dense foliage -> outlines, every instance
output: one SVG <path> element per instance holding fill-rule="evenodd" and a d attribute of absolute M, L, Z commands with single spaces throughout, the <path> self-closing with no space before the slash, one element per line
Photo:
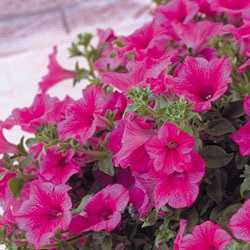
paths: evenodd
<path fill-rule="evenodd" d="M 0 243 L 5 244 L 8 249 L 81 249 L 85 250 L 100 249 L 106 250 L 139 249 L 209 250 L 214 249 L 250 249 L 250 168 L 249 164 L 250 148 L 250 68 L 250 1 L 220 0 L 174 0 L 170 1 L 153 1 L 159 5 L 154 9 L 152 20 L 130 35 L 117 37 L 111 29 L 97 31 L 99 42 L 93 46 L 91 34 L 80 34 L 69 50 L 71 57 L 84 57 L 89 68 L 84 68 L 78 62 L 74 70 L 64 69 L 56 60 L 57 50 L 56 46 L 49 58 L 48 73 L 39 84 L 40 91 L 30 107 L 16 108 L 5 121 L 0 121 L 0 199 L 4 211 L 0 224 Z M 68 96 L 61 100 L 48 94 L 48 90 L 66 79 L 72 79 L 73 85 L 87 82 L 88 86 L 82 90 L 82 98 L 75 100 Z M 10 130 L 16 125 L 30 134 L 30 138 L 22 138 L 18 145 L 9 142 L 4 135 L 4 129 Z"/>

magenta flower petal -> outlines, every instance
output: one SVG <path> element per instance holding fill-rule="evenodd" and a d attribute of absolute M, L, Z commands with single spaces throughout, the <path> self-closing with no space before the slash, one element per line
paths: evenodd
<path fill-rule="evenodd" d="M 83 216 L 79 215 L 73 218 L 70 228 L 71 232 L 76 233 L 80 233 L 80 232 L 92 230 L 97 232 L 102 230 L 111 231 L 120 223 L 121 217 L 121 213 L 127 205 L 129 200 L 129 195 L 128 190 L 119 184 L 112 184 L 114 185 L 109 185 L 94 195 L 90 201 L 87 204 L 84 209 Z"/>
<path fill-rule="evenodd" d="M 154 190 L 155 204 L 156 209 L 159 209 L 166 204 L 174 208 L 178 208 L 189 207 L 193 204 L 197 197 L 198 196 L 199 188 L 198 184 L 204 175 L 205 171 L 205 163 L 203 159 L 194 149 L 191 153 L 191 163 L 190 168 L 181 172 L 173 172 L 172 174 L 152 173 L 153 177 L 159 179 L 155 186 Z"/>
<path fill-rule="evenodd" d="M 148 167 L 149 157 L 145 149 L 144 145 L 148 139 L 156 133 L 152 128 L 151 124 L 144 122 L 144 119 L 141 118 L 134 121 L 126 122 L 125 125 L 123 134 L 122 139 L 122 145 L 120 149 L 113 157 L 114 165 L 119 167 L 119 164 L 122 168 L 126 168 L 131 165 L 132 170 L 142 173 L 147 171 Z"/>
<path fill-rule="evenodd" d="M 54 45 L 52 54 L 49 55 L 49 60 L 48 69 L 49 71 L 47 75 L 43 77 L 43 78 L 41 82 L 39 82 L 39 86 L 42 92 L 42 93 L 46 93 L 48 90 L 49 89 L 58 83 L 66 79 L 74 79 L 76 74 L 76 72 L 71 70 L 67 70 L 61 67 L 57 61 L 56 59 L 57 53 L 57 47 L 55 46 Z"/>
<path fill-rule="evenodd" d="M 62 152 L 57 153 L 56 150 L 58 149 L 57 146 L 52 146 L 47 149 L 45 154 L 42 155 L 42 159 L 40 163 L 40 168 L 39 172 L 40 172 L 42 178 L 43 178 L 47 181 L 49 181 L 54 184 L 65 184 L 73 174 L 77 173 L 80 170 L 78 166 L 74 165 L 72 162 L 72 158 L 74 154 L 74 150 L 70 150 L 64 155 L 63 156 Z"/>
<path fill-rule="evenodd" d="M 150 138 L 145 145 L 146 150 L 150 157 L 154 162 L 154 167 L 156 171 L 161 171 L 165 173 L 171 174 L 175 171 L 181 172 L 189 167 L 191 159 L 190 154 L 193 149 L 195 143 L 195 139 L 184 131 L 180 131 L 176 125 L 170 123 L 166 123 L 158 130 L 158 136 L 154 136 Z"/>
<path fill-rule="evenodd" d="M 58 128 L 59 138 L 63 141 L 68 139 L 73 138 L 79 141 L 80 143 L 85 144 L 87 139 L 91 138 L 94 134 L 96 130 L 99 119 L 98 114 L 102 114 L 104 103 L 104 96 L 101 88 L 96 86 L 92 86 L 83 90 L 83 98 L 75 102 L 67 107 L 65 113 L 65 119 L 59 123 Z"/>
<path fill-rule="evenodd" d="M 232 231 L 233 235 L 237 238 L 241 240 L 247 241 L 249 244 L 250 242 L 250 200 L 249 198 L 238 211 L 238 212 L 231 217 L 229 224 L 229 226 Z"/>
<path fill-rule="evenodd" d="M 177 79 L 176 78 L 175 91 L 176 95 L 180 97 L 185 97 L 189 102 L 193 102 L 195 103 L 193 107 L 196 112 L 203 112 L 210 109 L 211 105 L 211 102 L 217 99 L 227 91 L 228 85 L 232 80 L 230 77 L 231 67 L 229 59 L 225 56 L 218 59 L 214 59 L 208 62 L 206 59 L 201 58 L 197 58 L 187 57 L 184 62 L 179 72 Z"/>
<path fill-rule="evenodd" d="M 180 227 L 174 243 L 174 250 L 181 250 L 181 249 L 180 245 L 183 237 L 183 235 L 186 229 L 187 224 L 187 220 L 181 219 L 180 222 Z"/>
<path fill-rule="evenodd" d="M 194 227 L 192 233 L 193 234 L 188 234 L 183 237 L 180 244 L 180 248 L 178 249 L 185 250 L 209 250 L 213 249 L 224 250 L 228 244 L 229 245 L 232 241 L 231 237 L 226 231 L 222 229 L 217 225 L 210 221 L 206 221 L 200 225 Z"/>
<path fill-rule="evenodd" d="M 250 96 L 247 96 L 244 101 L 244 108 L 245 112 L 249 117 L 250 115 Z"/>
<path fill-rule="evenodd" d="M 239 145 L 239 149 L 242 156 L 250 155 L 250 149 L 249 145 L 250 137 L 250 122 L 249 120 L 246 124 L 237 131 L 237 134 L 231 134 L 230 137 L 232 139 Z"/>
<path fill-rule="evenodd" d="M 65 230 L 70 223 L 71 219 L 71 214 L 70 209 L 72 205 L 71 200 L 67 192 L 71 188 L 66 185 L 61 185 L 55 186 L 50 183 L 42 183 L 38 181 L 33 181 L 30 185 L 30 192 L 29 199 L 24 201 L 20 208 L 18 212 L 14 215 L 17 223 L 20 229 L 26 231 L 27 241 L 31 244 L 38 248 L 49 243 L 51 237 L 53 237 L 57 229 Z"/>
<path fill-rule="evenodd" d="M 16 125 L 18 125 L 25 131 L 33 133 L 43 124 L 54 123 L 58 121 L 58 115 L 60 115 L 59 108 L 60 100 L 56 97 L 50 97 L 49 95 L 37 94 L 35 97 L 31 106 L 20 109 L 21 108 L 17 108 L 13 110 L 11 115 L 6 119 L 5 124 L 6 128 L 10 128 Z M 57 113 L 53 113 L 56 109 Z"/>
<path fill-rule="evenodd" d="M 5 125 L 4 122 L 0 121 L 0 154 L 7 153 L 17 153 L 17 149 L 16 145 L 8 141 L 5 137 L 3 133 L 3 129 Z"/>

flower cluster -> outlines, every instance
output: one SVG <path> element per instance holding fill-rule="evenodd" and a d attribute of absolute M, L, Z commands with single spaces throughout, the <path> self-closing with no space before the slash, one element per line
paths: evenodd
<path fill-rule="evenodd" d="M 177 250 L 248 249 L 250 242 L 250 127 L 250 17 L 250 1 L 220 0 L 155 0 L 152 21 L 127 36 L 118 36 L 110 29 L 97 31 L 99 42 L 94 47 L 91 34 L 80 34 L 70 49 L 70 57 L 81 57 L 85 59 L 87 68 L 76 63 L 75 69 L 65 69 L 58 63 L 56 46 L 49 58 L 48 73 L 39 83 L 39 91 L 30 107 L 14 109 L 8 118 L 0 123 L 0 200 L 4 212 L 0 220 L 0 243 L 5 244 L 8 249 L 117 249 L 173 249 Z M 75 100 L 68 96 L 61 100 L 48 94 L 49 90 L 65 79 L 72 79 L 73 85 L 84 82 L 89 84 L 82 91 L 82 98 Z M 30 133 L 30 138 L 23 138 L 17 146 L 5 138 L 4 130 L 10 130 L 17 125 L 24 131 Z"/>

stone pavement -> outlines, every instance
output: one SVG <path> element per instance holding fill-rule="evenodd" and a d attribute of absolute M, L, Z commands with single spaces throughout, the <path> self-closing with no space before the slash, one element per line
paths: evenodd
<path fill-rule="evenodd" d="M 151 19 L 149 12 L 151 5 L 151 0 L 0 0 L 0 120 L 7 118 L 13 108 L 28 106 L 32 103 L 34 96 L 38 90 L 38 83 L 43 75 L 47 74 L 48 55 L 51 53 L 53 44 L 58 46 L 58 59 L 65 68 L 74 69 L 75 60 L 68 60 L 68 48 L 72 41 L 76 40 L 77 34 L 81 32 L 88 32 L 95 33 L 96 28 L 105 28 L 112 27 L 118 35 L 124 34 L 129 34 L 144 23 Z M 75 89 L 71 89 L 71 81 L 64 81 L 49 91 L 49 94 L 62 98 L 67 94 L 77 98 L 81 96 L 81 92 L 82 86 L 78 85 Z M 12 131 L 6 131 L 6 135 L 8 139 L 14 142 L 18 142 L 21 134 L 17 127 Z"/>

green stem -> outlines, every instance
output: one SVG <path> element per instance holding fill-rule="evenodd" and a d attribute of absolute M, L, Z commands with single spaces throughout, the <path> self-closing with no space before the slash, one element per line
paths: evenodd
<path fill-rule="evenodd" d="M 88 150 L 76 148 L 73 148 L 75 151 L 80 152 L 91 155 L 98 156 L 108 156 L 109 154 L 109 152 L 107 151 L 98 151 Z"/>

